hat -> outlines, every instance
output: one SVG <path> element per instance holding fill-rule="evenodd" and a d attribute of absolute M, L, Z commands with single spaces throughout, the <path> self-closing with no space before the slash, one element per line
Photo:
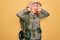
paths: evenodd
<path fill-rule="evenodd" d="M 36 3 L 40 5 L 41 7 L 41 3 L 40 2 L 36 0 L 32 0 L 28 5 L 30 5 Z"/>

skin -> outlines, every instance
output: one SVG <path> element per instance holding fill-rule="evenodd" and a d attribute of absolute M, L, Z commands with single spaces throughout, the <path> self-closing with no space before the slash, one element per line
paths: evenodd
<path fill-rule="evenodd" d="M 36 13 L 40 11 L 41 11 L 41 6 L 38 4 L 35 3 L 30 5 L 29 6 L 28 10 L 32 13 Z"/>

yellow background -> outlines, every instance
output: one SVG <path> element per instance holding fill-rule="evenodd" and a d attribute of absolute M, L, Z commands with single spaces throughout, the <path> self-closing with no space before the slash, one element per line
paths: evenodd
<path fill-rule="evenodd" d="M 25 8 L 31 0 L 0 0 L 0 40 L 19 40 L 18 35 L 18 34 L 21 29 L 19 21 L 19 19 L 16 15 L 17 12 Z M 46 18 L 42 19 L 41 18 L 41 22 L 42 36 L 42 40 L 60 40 L 60 0 L 40 0 L 40 3 L 41 2 L 43 6 L 41 7 L 43 8 L 49 12 L 50 14 L 50 16 Z M 38 0 L 38 1 L 39 1 L 39 0 Z"/>

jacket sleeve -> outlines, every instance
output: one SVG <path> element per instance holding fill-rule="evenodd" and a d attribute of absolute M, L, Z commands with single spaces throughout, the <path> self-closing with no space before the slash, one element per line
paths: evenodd
<path fill-rule="evenodd" d="M 22 11 L 20 11 L 16 14 L 21 20 L 25 21 L 26 20 L 25 16 L 27 15 L 25 15 L 28 11 L 28 9 L 27 8 L 23 9 Z"/>
<path fill-rule="evenodd" d="M 41 14 L 39 15 L 40 19 L 43 18 L 50 16 L 49 15 L 49 13 L 43 9 L 41 10 Z"/>

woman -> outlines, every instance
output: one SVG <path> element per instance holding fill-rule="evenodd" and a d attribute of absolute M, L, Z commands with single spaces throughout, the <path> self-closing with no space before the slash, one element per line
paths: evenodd
<path fill-rule="evenodd" d="M 23 30 L 22 30 L 24 34 L 23 36 L 25 37 L 22 37 L 26 40 L 41 40 L 41 34 L 40 21 L 41 18 L 44 18 L 49 16 L 49 13 L 45 11 L 45 10 L 41 8 L 41 3 L 39 2 L 33 2 L 31 3 L 30 3 L 28 7 L 25 9 L 17 13 L 17 15 L 20 19 L 20 20 Z M 20 38 L 21 40 L 21 37 Z"/>

